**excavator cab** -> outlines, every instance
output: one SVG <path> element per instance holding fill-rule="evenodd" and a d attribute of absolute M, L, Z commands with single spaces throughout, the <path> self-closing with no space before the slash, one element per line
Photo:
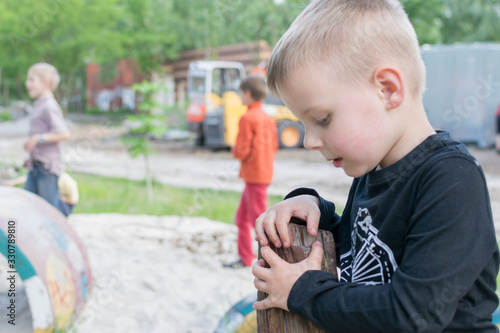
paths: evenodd
<path fill-rule="evenodd" d="M 239 87 L 241 82 L 246 76 L 243 64 L 238 62 L 214 61 L 196 61 L 189 64 L 188 75 L 188 96 L 190 100 L 190 104 L 187 110 L 187 118 L 189 130 L 196 133 L 198 145 L 215 148 L 232 147 L 235 143 L 239 127 L 239 120 L 248 108 L 242 104 Z M 269 94 L 261 105 L 264 111 L 274 118 L 277 124 L 278 140 L 281 148 L 292 148 L 301 147 L 304 139 L 304 126 L 280 100 Z M 250 74 L 265 75 L 266 64 L 260 63 Z"/>
<path fill-rule="evenodd" d="M 239 95 L 239 85 L 246 75 L 243 65 L 237 62 L 209 61 L 197 61 L 191 63 L 188 70 L 188 96 L 190 100 L 190 104 L 187 110 L 187 114 L 188 128 L 193 132 L 197 133 L 197 144 L 205 146 L 214 147 L 233 146 L 236 138 L 239 118 L 246 110 L 246 106 L 241 104 L 241 98 Z"/>

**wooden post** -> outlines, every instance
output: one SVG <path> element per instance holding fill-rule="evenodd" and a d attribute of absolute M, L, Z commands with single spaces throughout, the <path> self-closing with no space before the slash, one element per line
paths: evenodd
<path fill-rule="evenodd" d="M 317 240 L 321 242 L 323 246 L 324 254 L 322 265 L 322 270 L 327 271 L 337 276 L 335 250 L 335 246 L 332 234 L 327 231 L 319 230 L 317 238 L 309 235 L 305 226 L 294 223 L 289 223 L 288 228 L 291 238 L 292 245 L 288 248 L 280 248 L 276 249 L 271 243 L 270 248 L 277 253 L 281 258 L 290 263 L 300 262 L 309 256 L 312 247 L 312 243 Z M 321 333 L 326 331 L 316 325 L 303 317 L 291 313 L 278 308 L 272 308 L 270 309 L 257 311 L 257 333 L 301 333 L 305 332 L 312 333 Z M 266 293 L 258 291 L 257 299 L 260 301 L 267 297 Z M 259 258 L 261 258 L 260 251 L 259 245 Z"/>

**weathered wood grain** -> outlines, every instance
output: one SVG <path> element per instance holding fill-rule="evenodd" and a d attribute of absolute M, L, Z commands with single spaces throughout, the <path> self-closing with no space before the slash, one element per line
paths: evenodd
<path fill-rule="evenodd" d="M 317 240 L 321 242 L 323 246 L 324 255 L 322 265 L 322 270 L 327 271 L 337 276 L 335 253 L 335 246 L 332 234 L 327 231 L 319 230 L 317 238 L 308 234 L 305 226 L 294 223 L 290 223 L 288 227 L 291 238 L 292 245 L 288 248 L 280 248 L 276 249 L 273 245 L 269 245 L 281 258 L 290 263 L 300 262 L 309 256 L 312 247 L 312 243 Z M 272 309 L 257 311 L 257 321 L 258 333 L 321 333 L 326 331 L 304 318 L 278 308 L 272 308 Z M 262 300 L 268 296 L 265 292 L 258 291 L 258 300 Z M 261 258 L 260 251 L 259 246 L 259 258 Z"/>

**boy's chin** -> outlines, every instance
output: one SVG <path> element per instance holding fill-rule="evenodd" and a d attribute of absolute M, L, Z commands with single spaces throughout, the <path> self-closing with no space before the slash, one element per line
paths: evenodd
<path fill-rule="evenodd" d="M 342 168 L 347 176 L 355 178 L 358 178 L 368 173 L 370 170 L 369 171 L 363 170 L 359 168 L 355 169 L 343 167 Z"/>
<path fill-rule="evenodd" d="M 352 172 L 345 169 L 343 169 L 346 175 L 350 177 L 357 178 L 359 178 L 361 175 L 358 173 Z"/>

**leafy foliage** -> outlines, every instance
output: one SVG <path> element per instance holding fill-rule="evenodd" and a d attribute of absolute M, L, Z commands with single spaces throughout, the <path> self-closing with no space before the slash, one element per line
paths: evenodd
<path fill-rule="evenodd" d="M 273 46 L 309 1 L 298 0 L 134 0 L 1 0 L 0 5 L 0 66 L 2 70 L 2 84 L 8 84 L 18 96 L 24 96 L 23 82 L 28 68 L 31 64 L 42 61 L 53 63 L 62 75 L 60 93 L 67 98 L 72 93 L 76 76 L 83 76 L 83 68 L 87 62 L 109 63 L 121 58 L 133 58 L 144 72 L 159 69 L 167 60 L 177 58 L 180 51 L 195 49 L 205 49 L 209 58 L 211 47 L 264 39 Z M 422 43 L 443 43 L 485 41 L 500 41 L 500 0 L 400 0 L 405 7 Z"/>
<path fill-rule="evenodd" d="M 159 104 L 155 98 L 156 94 L 165 87 L 161 84 L 144 81 L 131 87 L 140 94 L 140 102 L 138 106 L 138 114 L 127 117 L 127 121 L 132 124 L 129 134 L 125 135 L 121 140 L 128 148 L 129 155 L 133 158 L 143 156 L 145 161 L 146 177 L 148 192 L 148 198 L 153 199 L 152 184 L 152 179 L 148 156 L 156 152 L 149 146 L 149 136 L 161 136 L 166 132 L 167 128 L 166 124 L 165 107 Z"/>
<path fill-rule="evenodd" d="M 441 18 L 442 26 L 441 30 L 443 43 L 463 42 L 488 41 L 500 41 L 500 0 L 468 0 L 465 5 L 463 1 L 455 0 L 443 0 L 444 4 L 444 11 Z"/>
<path fill-rule="evenodd" d="M 0 4 L 0 63 L 3 77 L 16 78 L 20 83 L 24 78 L 27 69 L 31 64 L 42 61 L 53 63 L 63 75 L 76 72 L 76 69 L 91 61 L 100 63 L 122 58 L 134 58 L 145 72 L 157 69 L 169 59 L 175 59 L 180 51 L 263 39 L 274 44 L 302 8 L 286 1 L 278 5 L 271 0 L 261 0 L 249 2 L 245 0 L 93 0 L 3 0 Z"/>
<path fill-rule="evenodd" d="M 131 151 L 133 151 L 132 157 L 136 157 L 139 155 L 146 155 L 153 152 L 149 147 L 146 140 L 142 140 L 150 136 L 160 136 L 164 134 L 167 129 L 165 110 L 166 106 L 159 104 L 155 98 L 155 94 L 165 88 L 161 84 L 144 81 L 141 83 L 135 84 L 131 87 L 140 94 L 140 102 L 138 108 L 138 114 L 127 116 L 126 120 L 133 125 L 130 129 L 130 137 L 126 138 L 127 142 L 126 145 L 132 146 Z M 137 144 L 133 143 L 137 140 Z"/>
<path fill-rule="evenodd" d="M 467 1 L 457 0 L 401 0 L 409 17 L 413 24 L 418 35 L 421 44 L 430 43 L 443 43 L 493 41 L 500 41 L 500 0 L 471 0 Z"/>

